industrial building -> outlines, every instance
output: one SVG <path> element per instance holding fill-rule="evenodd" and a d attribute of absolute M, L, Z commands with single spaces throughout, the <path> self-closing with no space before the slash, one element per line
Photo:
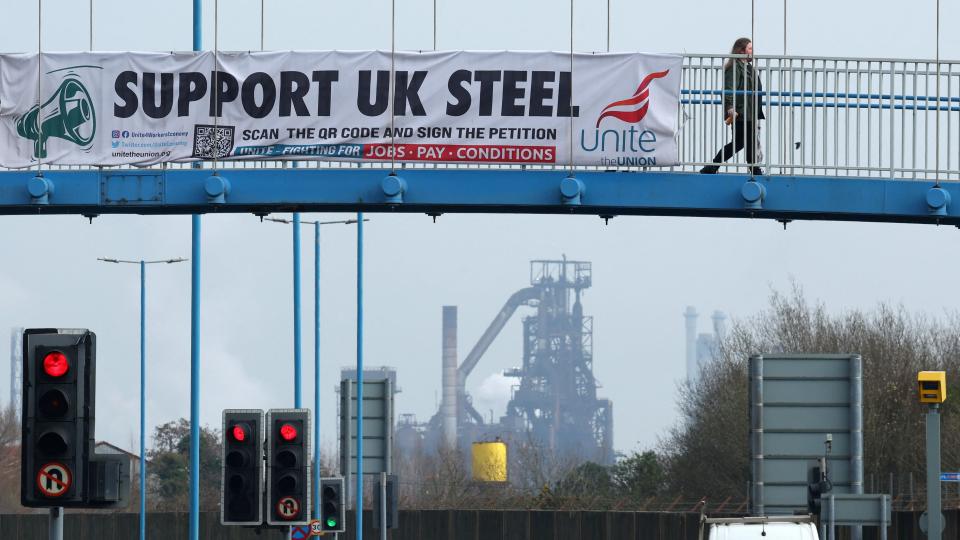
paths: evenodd
<path fill-rule="evenodd" d="M 694 306 L 687 306 L 684 312 L 685 326 L 686 372 L 688 382 L 695 382 L 698 378 L 703 367 L 711 362 L 716 357 L 718 344 L 726 336 L 726 314 L 721 311 L 714 311 L 711 317 L 713 333 L 698 333 L 698 314 Z"/>
<path fill-rule="evenodd" d="M 511 295 L 461 363 L 458 363 L 457 306 L 442 306 L 441 378 L 442 396 L 439 410 L 427 423 L 419 424 L 410 416 L 401 416 L 396 439 L 402 449 L 455 448 L 466 454 L 474 442 L 500 439 L 510 444 L 535 444 L 557 456 L 608 465 L 614 462 L 612 401 L 597 396 L 598 384 L 593 374 L 593 318 L 583 314 L 582 295 L 592 284 L 591 262 L 563 260 L 536 260 L 530 262 L 530 286 L 517 291 Z M 516 378 L 505 413 L 496 423 L 484 418 L 474 407 L 466 386 L 468 378 L 492 343 L 519 308 L 529 308 L 533 311 L 522 318 L 521 366 L 505 371 L 504 376 Z"/>

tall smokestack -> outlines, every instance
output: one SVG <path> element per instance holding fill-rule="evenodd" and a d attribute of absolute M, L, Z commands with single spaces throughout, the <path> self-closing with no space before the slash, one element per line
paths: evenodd
<path fill-rule="evenodd" d="M 458 372 L 457 349 L 457 306 L 442 306 L 442 400 L 441 405 L 443 440 L 447 448 L 457 448 L 457 423 L 458 417 L 457 390 Z"/>
<path fill-rule="evenodd" d="M 718 310 L 713 312 L 712 317 L 714 335 L 717 342 L 721 341 L 725 337 L 727 329 L 726 324 L 727 316 L 721 311 Z"/>
<path fill-rule="evenodd" d="M 698 314 L 693 306 L 687 306 L 684 313 L 686 334 L 686 358 L 687 380 L 695 380 L 699 373 L 697 358 L 697 320 Z"/>

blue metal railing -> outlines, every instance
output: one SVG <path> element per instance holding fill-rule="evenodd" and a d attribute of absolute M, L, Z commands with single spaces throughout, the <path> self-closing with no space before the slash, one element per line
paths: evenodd
<path fill-rule="evenodd" d="M 945 97 L 938 99 L 934 96 L 892 95 L 854 93 L 820 92 L 788 92 L 702 90 L 681 89 L 681 96 L 709 96 L 732 95 L 742 96 L 759 95 L 764 105 L 792 107 L 824 107 L 878 109 L 913 110 L 955 112 L 960 111 L 960 106 L 942 105 L 918 105 L 896 104 L 892 102 L 898 101 L 902 102 L 911 101 L 921 102 L 960 103 L 960 97 Z M 770 99 L 772 97 L 790 97 L 858 100 L 854 102 L 785 101 Z M 692 104 L 715 105 L 722 105 L 722 99 L 705 99 L 681 98 L 680 103 L 684 105 Z M 868 100 L 868 103 L 860 103 L 859 100 Z M 869 103 L 875 100 L 879 103 Z"/>

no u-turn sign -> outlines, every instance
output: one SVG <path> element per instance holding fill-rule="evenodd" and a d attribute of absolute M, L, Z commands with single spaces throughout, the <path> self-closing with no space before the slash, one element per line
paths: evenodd
<path fill-rule="evenodd" d="M 279 500 L 276 507 L 278 517 L 284 520 L 294 520 L 298 515 L 300 511 L 300 504 L 295 498 L 287 496 Z"/>
<path fill-rule="evenodd" d="M 61 496 L 66 493 L 70 486 L 72 481 L 72 475 L 69 469 L 61 463 L 57 462 L 51 462 L 42 466 L 39 471 L 36 479 L 38 488 L 43 496 L 52 498 L 56 498 Z"/>

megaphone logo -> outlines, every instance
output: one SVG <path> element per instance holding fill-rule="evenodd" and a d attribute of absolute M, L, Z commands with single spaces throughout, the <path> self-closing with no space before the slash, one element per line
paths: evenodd
<path fill-rule="evenodd" d="M 17 132 L 20 136 L 34 141 L 34 157 L 39 159 L 47 156 L 46 143 L 48 138 L 53 137 L 64 139 L 82 147 L 87 147 L 93 142 L 96 129 L 96 116 L 92 100 L 89 93 L 78 78 L 68 77 L 61 83 L 56 91 L 42 106 L 35 105 L 26 113 L 16 119 Z"/>

